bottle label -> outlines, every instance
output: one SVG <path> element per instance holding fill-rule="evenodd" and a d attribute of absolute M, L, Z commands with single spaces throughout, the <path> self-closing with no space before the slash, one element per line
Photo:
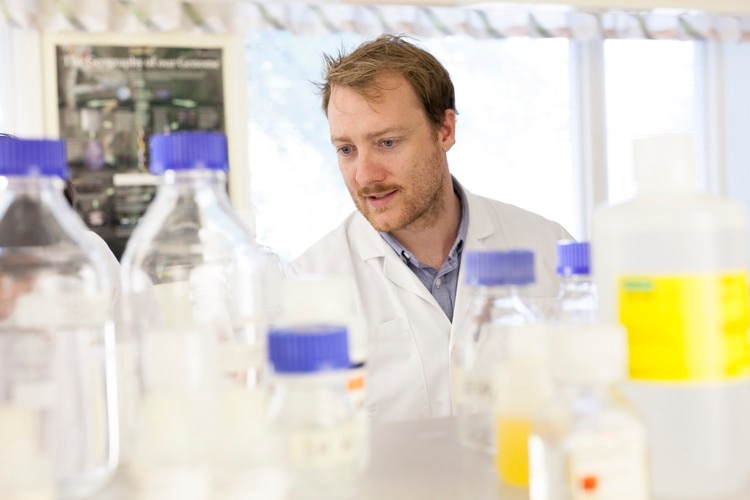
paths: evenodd
<path fill-rule="evenodd" d="M 459 367 L 454 367 L 451 371 L 452 392 L 456 403 L 465 405 L 480 409 L 492 410 L 494 402 L 491 374 L 485 371 L 477 370 L 465 370 Z"/>
<path fill-rule="evenodd" d="M 353 411 L 357 414 L 366 414 L 366 372 L 364 368 L 360 368 L 350 370 L 346 385 L 347 391 Z"/>
<path fill-rule="evenodd" d="M 370 453 L 369 443 L 370 439 L 370 418 L 368 414 L 366 402 L 366 368 L 361 367 L 350 370 L 348 376 L 346 384 L 347 391 L 353 414 L 355 431 L 354 444 L 355 453 L 358 457 L 359 462 L 364 465 L 368 462 Z"/>
<path fill-rule="evenodd" d="M 17 299 L 13 320 L 19 328 L 32 329 L 64 329 L 80 327 L 99 328 L 106 323 L 110 313 L 111 305 L 111 298 L 109 294 L 103 293 L 56 293 L 52 294 L 36 292 L 32 292 L 22 296 Z"/>
<path fill-rule="evenodd" d="M 301 467 L 321 467 L 341 465 L 352 462 L 356 459 L 356 443 L 357 431 L 354 421 L 335 428 L 320 430 L 306 430 L 290 431 L 288 436 L 290 461 L 293 465 Z"/>
<path fill-rule="evenodd" d="M 748 343 L 748 285 L 745 271 L 731 274 L 706 274 L 690 276 L 624 276 L 619 279 L 619 306 L 620 320 L 627 330 L 631 378 L 642 380 L 681 381 L 712 381 L 744 376 L 750 374 L 750 351 Z"/>
<path fill-rule="evenodd" d="M 645 437 L 641 428 L 635 427 L 604 431 L 581 431 L 570 436 L 567 443 L 567 466 L 570 493 L 573 500 L 645 500 L 649 499 L 647 475 Z"/>

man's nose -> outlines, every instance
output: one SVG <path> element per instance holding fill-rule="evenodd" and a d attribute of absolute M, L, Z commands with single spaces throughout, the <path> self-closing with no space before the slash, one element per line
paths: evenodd
<path fill-rule="evenodd" d="M 355 178 L 358 185 L 365 186 L 375 183 L 382 182 L 386 179 L 386 170 L 381 161 L 374 152 L 367 150 L 360 150 L 357 160 Z"/>

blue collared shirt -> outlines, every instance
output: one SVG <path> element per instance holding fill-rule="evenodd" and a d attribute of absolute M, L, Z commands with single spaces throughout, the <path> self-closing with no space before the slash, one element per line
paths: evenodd
<path fill-rule="evenodd" d="M 445 313 L 448 319 L 452 321 L 456 296 L 461 255 L 468 228 L 468 204 L 462 187 L 456 179 L 452 178 L 454 191 L 458 194 L 461 205 L 461 217 L 456 239 L 446 259 L 438 270 L 418 261 L 416 257 L 405 249 L 394 237 L 387 233 L 379 232 L 383 238 L 401 258 L 405 264 L 409 267 L 431 293 Z"/>

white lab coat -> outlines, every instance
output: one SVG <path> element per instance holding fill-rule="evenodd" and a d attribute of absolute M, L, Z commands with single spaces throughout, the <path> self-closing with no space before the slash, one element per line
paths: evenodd
<path fill-rule="evenodd" d="M 285 268 L 286 275 L 318 273 L 347 274 L 354 280 L 357 307 L 366 328 L 368 352 L 367 405 L 373 419 L 383 421 L 414 419 L 451 415 L 451 403 L 449 377 L 449 354 L 454 336 L 464 325 L 468 316 L 469 297 L 460 274 L 452 324 L 430 292 L 361 214 L 355 211 L 337 228 L 323 238 Z M 556 273 L 556 241 L 572 238 L 559 224 L 517 207 L 474 195 L 465 190 L 469 208 L 469 225 L 464 249 L 499 249 L 522 248 L 534 250 L 536 283 L 529 292 L 536 297 L 555 297 L 560 283 Z"/>

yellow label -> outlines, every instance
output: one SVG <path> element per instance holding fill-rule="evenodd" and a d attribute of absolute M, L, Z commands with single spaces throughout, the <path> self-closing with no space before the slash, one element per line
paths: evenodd
<path fill-rule="evenodd" d="M 687 276 L 626 276 L 619 279 L 619 304 L 620 320 L 627 330 L 631 378 L 640 380 L 679 381 L 712 381 L 747 375 L 750 371 L 750 353 L 748 343 L 748 285 L 745 271 L 732 274 L 706 274 Z"/>
<path fill-rule="evenodd" d="M 496 463 L 499 475 L 503 482 L 509 485 L 526 487 L 529 483 L 528 439 L 532 429 L 530 419 L 500 416 L 496 419 L 497 446 Z"/>

